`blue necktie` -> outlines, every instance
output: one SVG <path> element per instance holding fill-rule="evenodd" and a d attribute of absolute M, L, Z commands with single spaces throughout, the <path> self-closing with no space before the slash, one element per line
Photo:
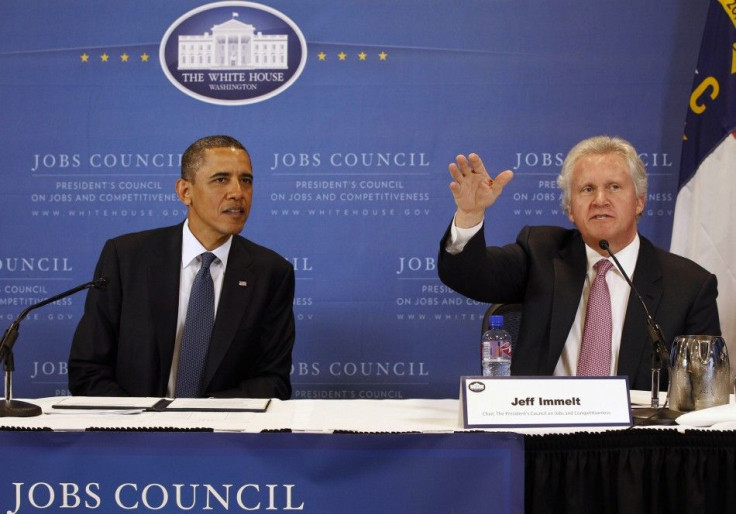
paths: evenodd
<path fill-rule="evenodd" d="M 185 398 L 200 397 L 202 393 L 202 378 L 204 371 L 207 353 L 214 322 L 214 286 L 210 271 L 210 265 L 216 257 L 213 253 L 207 252 L 200 255 L 202 265 L 193 282 L 186 315 L 179 356 L 175 396 Z"/>

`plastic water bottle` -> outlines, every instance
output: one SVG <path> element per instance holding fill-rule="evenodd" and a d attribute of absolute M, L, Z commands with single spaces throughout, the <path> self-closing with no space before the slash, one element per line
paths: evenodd
<path fill-rule="evenodd" d="M 502 315 L 491 315 L 489 322 L 489 328 L 483 333 L 481 341 L 481 363 L 483 376 L 509 376 L 512 354 L 512 339 L 509 333 L 503 329 L 504 319 Z"/>

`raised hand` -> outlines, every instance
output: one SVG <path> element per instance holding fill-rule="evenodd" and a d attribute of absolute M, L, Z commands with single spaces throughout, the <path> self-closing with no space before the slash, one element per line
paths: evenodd
<path fill-rule="evenodd" d="M 493 205 L 507 183 L 511 181 L 514 175 L 511 170 L 505 170 L 498 174 L 495 179 L 491 178 L 487 172 L 481 158 L 473 152 L 467 156 L 458 154 L 454 163 L 449 164 L 449 171 L 454 180 L 449 186 L 457 206 L 457 211 L 455 217 L 455 224 L 459 227 L 470 227 L 479 223 L 483 220 L 485 209 Z"/>

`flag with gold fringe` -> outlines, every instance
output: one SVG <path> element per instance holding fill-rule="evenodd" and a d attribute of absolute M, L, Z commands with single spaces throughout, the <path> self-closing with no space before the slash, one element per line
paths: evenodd
<path fill-rule="evenodd" d="M 732 371 L 736 370 L 736 48 L 736 0 L 712 0 L 709 8 L 687 112 L 671 246 L 671 251 L 690 258 L 717 275 L 719 286 L 718 302 L 722 333 L 728 345 Z"/>

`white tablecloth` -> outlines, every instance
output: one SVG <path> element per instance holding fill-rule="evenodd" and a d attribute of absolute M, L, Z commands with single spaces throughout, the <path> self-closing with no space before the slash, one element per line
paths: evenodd
<path fill-rule="evenodd" d="M 459 403 L 457 399 L 356 400 L 272 400 L 266 413 L 240 412 L 102 412 L 83 410 L 60 410 L 52 407 L 64 397 L 50 397 L 27 401 L 43 407 L 42 416 L 24 418 L 0 417 L 0 427 L 33 429 L 44 428 L 60 431 L 76 431 L 90 429 L 211 429 L 218 431 L 253 433 L 290 429 L 295 432 L 322 432 L 347 431 L 377 433 L 384 432 L 407 432 L 440 433 L 463 431 L 462 423 L 459 418 Z M 563 428 L 527 428 L 494 430 L 529 434 L 589 432 L 611 428 L 567 427 Z M 667 429 L 702 428 L 709 423 L 698 422 L 691 425 L 681 424 Z M 632 391 L 632 404 L 642 403 L 642 393 Z M 732 405 L 727 414 L 736 416 L 736 406 Z M 698 417 L 708 416 L 708 412 L 699 410 Z M 713 428 L 734 429 L 727 424 Z M 720 415 L 716 422 L 729 422 Z"/>

